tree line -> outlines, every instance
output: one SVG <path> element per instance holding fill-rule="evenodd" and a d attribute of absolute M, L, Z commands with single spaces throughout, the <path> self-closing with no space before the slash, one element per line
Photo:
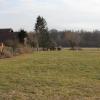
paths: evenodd
<path fill-rule="evenodd" d="M 86 31 L 82 30 L 80 31 L 66 30 L 60 31 L 56 29 L 53 29 L 49 30 L 47 24 L 46 20 L 43 17 L 39 16 L 38 16 L 35 23 L 34 28 L 32 32 L 28 32 L 23 29 L 20 30 L 16 32 L 12 32 L 13 38 L 9 40 L 3 41 L 4 46 L 1 45 L 0 58 L 12 57 L 12 56 L 24 53 L 32 52 L 34 49 L 38 51 L 41 50 L 45 51 L 50 50 L 52 51 L 57 50 L 61 50 L 61 49 L 66 47 L 70 47 L 71 50 L 81 50 L 82 47 L 94 47 L 99 48 L 100 46 L 100 31 L 97 30 L 93 31 Z"/>
<path fill-rule="evenodd" d="M 54 50 L 56 49 L 61 50 L 61 47 L 69 47 L 73 50 L 77 49 L 80 50 L 82 46 L 83 47 L 98 47 L 99 49 L 100 45 L 100 31 L 97 30 L 93 31 L 89 32 L 91 31 L 85 31 L 83 30 L 79 31 L 67 30 L 59 31 L 56 29 L 52 29 L 50 30 L 48 29 L 46 20 L 43 17 L 39 16 L 38 16 L 36 20 L 36 23 L 35 23 L 33 32 L 27 32 L 24 30 L 20 30 L 18 33 L 17 31 L 18 35 L 17 37 L 19 42 L 19 43 L 25 46 L 26 45 L 30 46 L 32 48 L 37 48 L 38 51 L 41 47 L 43 51 L 44 50 Z M 16 45 L 16 42 L 13 42 L 13 47 L 14 49 Z"/>

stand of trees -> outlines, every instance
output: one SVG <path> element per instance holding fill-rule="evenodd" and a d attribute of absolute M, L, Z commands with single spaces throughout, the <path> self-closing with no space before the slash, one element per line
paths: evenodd
<path fill-rule="evenodd" d="M 51 37 L 56 43 L 57 44 L 62 46 L 63 47 L 72 47 L 70 48 L 79 47 L 100 47 L 100 31 L 97 30 L 95 31 L 90 32 L 86 31 L 70 31 L 72 30 L 64 31 L 58 31 L 56 30 L 55 32 L 51 30 L 50 32 L 51 36 Z"/>
<path fill-rule="evenodd" d="M 39 48 L 42 48 L 44 50 L 49 50 L 47 49 L 54 50 L 56 49 L 54 48 L 65 47 L 69 47 L 73 50 L 78 49 L 79 51 L 80 47 L 100 47 L 100 31 L 97 30 L 95 31 L 90 32 L 82 30 L 83 31 L 73 31 L 69 30 L 63 31 L 59 31 L 55 29 L 49 30 L 48 29 L 46 20 L 43 17 L 39 16 L 38 15 L 35 26 L 35 31 L 30 33 L 26 35 L 25 36 L 26 32 L 22 30 L 22 31 L 19 32 L 21 33 L 19 39 L 21 43 L 22 42 L 23 44 L 23 39 L 20 39 L 21 38 L 26 38 L 24 37 L 28 36 L 28 42 L 31 46 L 32 47 L 36 47 L 38 51 Z M 21 34 L 22 34 L 24 35 L 21 36 Z"/>

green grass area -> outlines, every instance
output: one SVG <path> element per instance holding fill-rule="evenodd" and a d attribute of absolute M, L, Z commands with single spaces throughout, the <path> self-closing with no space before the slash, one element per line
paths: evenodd
<path fill-rule="evenodd" d="M 100 100 L 100 51 L 99 51 L 95 49 L 91 50 L 92 49 L 84 49 L 86 50 L 78 51 L 72 51 L 68 50 L 49 52 L 51 51 L 45 52 L 33 52 L 33 54 L 29 54 L 23 55 L 8 59 L 1 59 L 0 62 L 0 100 Z"/>

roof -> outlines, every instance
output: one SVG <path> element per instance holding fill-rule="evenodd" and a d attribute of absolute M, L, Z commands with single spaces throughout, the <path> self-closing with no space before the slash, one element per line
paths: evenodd
<path fill-rule="evenodd" d="M 0 29 L 0 33 L 7 33 L 5 32 L 9 33 L 7 32 L 12 32 L 14 31 L 10 28 L 6 28 L 8 29 Z"/>
<path fill-rule="evenodd" d="M 9 29 L 0 29 L 0 42 L 3 42 L 8 40 L 12 40 L 15 36 L 15 35 L 12 29 L 8 28 Z"/>

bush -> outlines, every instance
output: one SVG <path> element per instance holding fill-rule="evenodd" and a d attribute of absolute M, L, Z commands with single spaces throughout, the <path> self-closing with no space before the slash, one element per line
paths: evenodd
<path fill-rule="evenodd" d="M 62 47 L 57 47 L 57 50 L 60 51 L 62 50 Z"/>
<path fill-rule="evenodd" d="M 13 56 L 12 51 L 10 47 L 5 47 L 5 48 L 1 54 L 0 52 L 0 58 L 11 58 Z"/>
<path fill-rule="evenodd" d="M 10 51 L 6 51 L 5 49 L 4 53 L 3 57 L 4 55 L 4 58 L 11 58 L 13 56 L 11 52 Z"/>
<path fill-rule="evenodd" d="M 19 46 L 19 48 L 16 48 L 13 52 L 13 48 L 12 47 L 8 47 L 6 46 L 3 51 L 4 52 L 0 53 L 0 59 L 6 58 L 10 58 L 14 56 L 17 56 L 21 54 L 28 53 L 32 53 L 33 49 L 32 51 L 32 48 L 29 47 Z"/>

